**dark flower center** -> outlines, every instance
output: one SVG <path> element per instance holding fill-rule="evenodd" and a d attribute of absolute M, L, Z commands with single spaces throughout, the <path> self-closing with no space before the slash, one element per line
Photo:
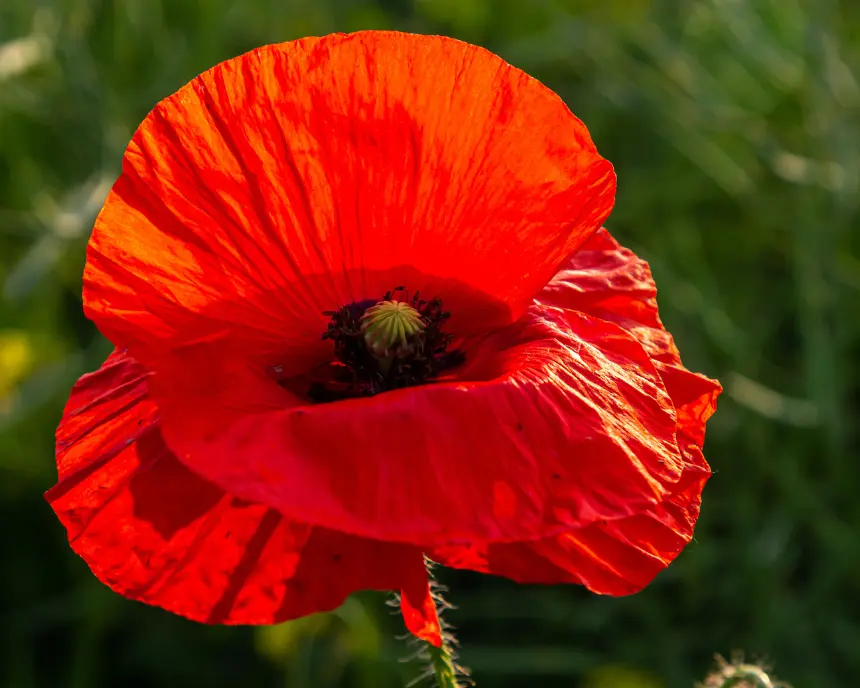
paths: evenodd
<path fill-rule="evenodd" d="M 443 326 L 451 313 L 443 310 L 441 299 L 422 300 L 417 292 L 410 298 L 403 286 L 386 293 L 380 302 L 367 300 L 324 312 L 331 320 L 321 338 L 334 342 L 334 360 L 325 370 L 325 380 L 313 382 L 308 393 L 313 402 L 323 402 L 370 396 L 386 391 L 423 384 L 432 381 L 444 371 L 462 362 L 465 358 L 461 350 L 447 350 L 453 336 L 443 331 Z"/>

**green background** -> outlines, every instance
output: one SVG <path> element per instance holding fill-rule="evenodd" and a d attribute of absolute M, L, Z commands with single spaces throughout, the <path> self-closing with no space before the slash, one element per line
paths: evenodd
<path fill-rule="evenodd" d="M 83 372 L 98 367 L 109 348 L 81 314 L 80 283 L 86 238 L 135 127 L 153 105 L 202 70 L 261 44 L 334 31 L 383 28 L 452 35 L 485 46 L 545 81 L 586 122 L 602 154 L 615 164 L 619 181 L 617 205 L 608 225 L 621 240 L 650 261 L 658 283 L 661 311 L 690 368 L 720 378 L 727 389 L 708 431 L 706 454 L 713 467 L 694 544 L 644 592 L 629 598 L 601 598 L 574 587 L 518 586 L 500 579 L 441 570 L 457 609 L 449 614 L 480 687 L 690 688 L 707 673 L 713 653 L 741 648 L 776 665 L 778 675 L 799 687 L 840 688 L 860 685 L 860 513 L 857 417 L 860 355 L 860 237 L 857 232 L 860 168 L 860 4 L 851 0 L 589 0 L 1 0 L 0 5 L 0 530 L 3 534 L 0 595 L 0 686 L 202 686 L 379 687 L 403 685 L 418 669 L 398 661 L 409 654 L 381 594 L 359 594 L 337 612 L 264 629 L 203 627 L 116 596 L 99 584 L 70 549 L 42 494 L 54 481 L 52 434 L 71 384 Z"/>

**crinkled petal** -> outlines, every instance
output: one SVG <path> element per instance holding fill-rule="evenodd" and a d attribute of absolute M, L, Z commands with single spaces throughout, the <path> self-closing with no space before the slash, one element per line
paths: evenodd
<path fill-rule="evenodd" d="M 109 339 L 149 364 L 161 353 L 206 343 L 209 361 L 243 355 L 298 372 L 329 352 L 319 337 L 327 322 L 321 311 L 382 294 L 401 284 L 444 299 L 455 314 L 451 326 L 462 331 L 491 329 L 517 319 L 564 259 L 596 230 L 611 211 L 616 183 L 611 165 L 598 155 L 585 127 L 550 89 L 485 50 L 448 38 L 385 32 L 364 32 L 307 39 L 260 48 L 210 69 L 155 107 L 136 133 L 125 155 L 122 173 L 99 216 L 89 247 L 85 279 L 85 310 Z"/>
<path fill-rule="evenodd" d="M 687 457 L 690 463 L 679 483 L 679 489 L 662 502 L 631 516 L 595 522 L 550 538 L 520 543 L 494 543 L 456 544 L 434 548 L 428 555 L 435 561 L 454 568 L 468 569 L 503 576 L 521 583 L 538 583 L 547 584 L 570 583 L 585 585 L 592 592 L 617 596 L 635 593 L 644 587 L 677 556 L 691 540 L 701 501 L 701 491 L 710 473 L 698 450 L 693 448 Z"/>
<path fill-rule="evenodd" d="M 435 612 L 421 604 L 431 597 L 421 552 L 417 548 L 364 539 L 292 521 L 270 508 L 238 499 L 197 476 L 177 461 L 161 439 L 157 407 L 147 395 L 147 371 L 124 354 L 114 353 L 100 370 L 81 379 L 74 389 L 57 434 L 59 482 L 46 496 L 68 531 L 70 543 L 100 580 L 121 594 L 206 623 L 254 624 L 271 623 L 337 607 L 351 592 L 361 589 L 402 589 L 402 596 L 416 601 L 407 616 L 408 626 L 432 640 L 438 629 Z"/>
<path fill-rule="evenodd" d="M 634 514 L 663 501 L 679 480 L 686 464 L 677 447 L 675 410 L 660 376 L 638 341 L 618 325 L 577 312 L 536 305 L 516 324 L 467 344 L 467 360 L 449 380 L 365 398 L 318 405 L 294 405 L 291 395 L 265 376 L 237 375 L 228 387 L 195 397 L 192 391 L 176 396 L 173 376 L 167 380 L 169 391 L 159 392 L 161 376 L 155 375 L 152 386 L 161 405 L 164 436 L 181 461 L 200 474 L 245 499 L 267 504 L 298 520 L 362 536 L 422 544 L 461 540 L 495 541 L 535 539 L 601 520 Z"/>
<path fill-rule="evenodd" d="M 691 372 L 684 367 L 672 337 L 665 329 L 659 317 L 656 298 L 657 289 L 647 262 L 639 258 L 630 250 L 620 246 L 607 230 L 602 228 L 578 251 L 574 254 L 539 296 L 540 302 L 550 306 L 576 310 L 621 326 L 636 338 L 653 361 L 677 410 L 679 441 L 682 446 L 691 442 L 701 450 L 704 439 L 705 424 L 716 408 L 716 400 L 721 390 L 719 383 L 702 375 Z"/>
<path fill-rule="evenodd" d="M 603 229 L 575 255 L 538 298 L 543 304 L 573 309 L 619 324 L 635 337 L 652 358 L 676 409 L 678 443 L 685 457 L 682 475 L 663 501 L 627 517 L 595 522 L 553 537 L 530 542 L 456 544 L 436 548 L 429 556 L 445 565 L 501 575 L 525 583 L 579 583 L 600 594 L 621 595 L 636 592 L 649 583 L 691 541 L 701 502 L 701 491 L 711 472 L 701 452 L 707 418 L 714 412 L 720 384 L 684 369 L 670 335 L 665 331 L 657 313 L 656 290 L 647 264 L 619 244 Z"/>

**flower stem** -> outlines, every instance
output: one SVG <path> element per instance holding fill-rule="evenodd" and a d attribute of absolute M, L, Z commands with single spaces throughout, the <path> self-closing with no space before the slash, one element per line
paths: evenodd
<path fill-rule="evenodd" d="M 424 642 L 418 655 L 427 663 L 424 676 L 428 679 L 432 677 L 437 688 L 462 688 L 475 685 L 468 677 L 468 670 L 457 663 L 457 649 L 458 644 L 453 634 L 453 630 L 443 617 L 444 612 L 453 607 L 443 598 L 447 588 L 436 581 L 433 575 L 434 563 L 425 558 L 425 563 L 430 586 L 431 596 L 440 630 L 441 644 L 437 647 L 429 642 Z"/>
<path fill-rule="evenodd" d="M 457 673 L 451 653 L 447 644 L 443 642 L 442 646 L 437 648 L 429 644 L 427 646 L 430 662 L 438 688 L 458 688 Z"/>

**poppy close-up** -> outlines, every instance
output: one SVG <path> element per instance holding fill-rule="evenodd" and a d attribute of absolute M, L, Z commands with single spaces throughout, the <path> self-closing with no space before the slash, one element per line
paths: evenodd
<path fill-rule="evenodd" d="M 486 50 L 444 37 L 362 31 L 263 47 L 212 68 L 158 104 L 136 131 L 88 243 L 83 292 L 85 313 L 116 348 L 101 368 L 76 383 L 57 432 L 58 484 L 46 493 L 74 548 L 101 581 L 124 595 L 206 623 L 265 624 L 336 608 L 352 591 L 399 590 L 408 629 L 435 645 L 441 641 L 424 559 L 531 583 L 574 583 L 600 594 L 621 595 L 640 591 L 690 543 L 709 469 L 702 454 L 706 419 L 714 412 L 719 384 L 685 368 L 657 313 L 656 289 L 647 264 L 615 241 L 603 226 L 616 198 L 614 168 L 600 156 L 585 126 L 553 91 Z"/>

